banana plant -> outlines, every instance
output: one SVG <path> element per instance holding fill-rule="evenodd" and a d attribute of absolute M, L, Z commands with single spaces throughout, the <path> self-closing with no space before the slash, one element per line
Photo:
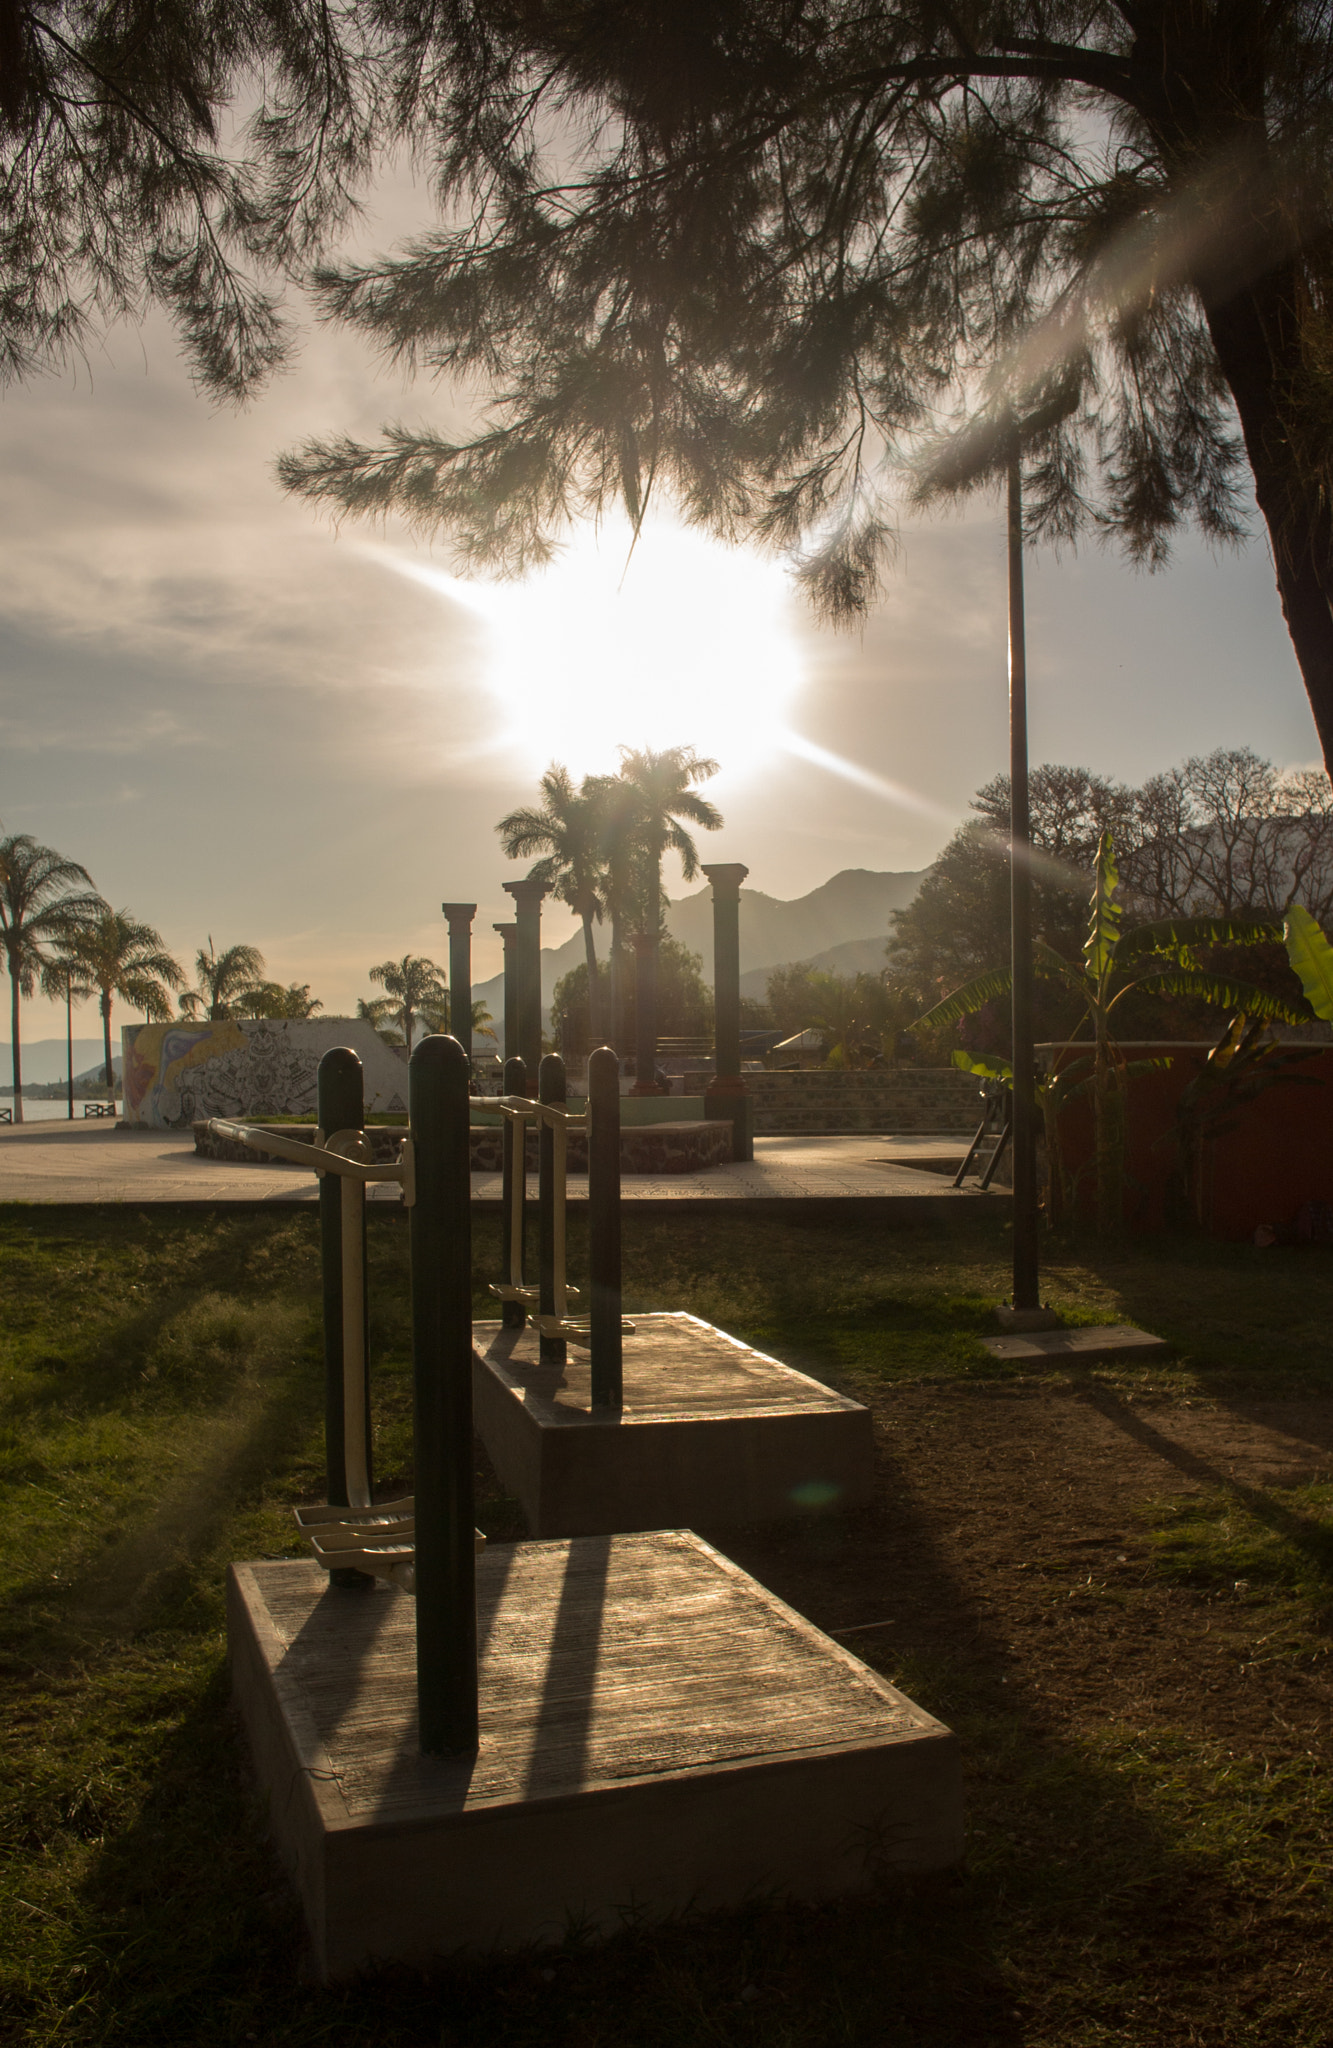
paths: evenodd
<path fill-rule="evenodd" d="M 1300 905 L 1292 905 L 1285 915 L 1283 933 L 1291 966 L 1300 978 L 1305 996 L 1318 1019 L 1333 1023 L 1333 949 L 1314 917 Z"/>
<path fill-rule="evenodd" d="M 1197 959 L 1198 949 L 1215 945 L 1259 944 L 1283 939 L 1284 927 L 1275 921 L 1231 916 L 1169 918 L 1124 930 L 1112 835 L 1104 831 L 1100 840 L 1082 966 L 1065 958 L 1040 939 L 1034 945 L 1034 971 L 1079 999 L 1091 1037 L 1091 1088 L 1093 1100 L 1098 1228 L 1116 1230 L 1123 1220 L 1125 1101 L 1128 1081 L 1145 1063 L 1128 1061 L 1112 1035 L 1116 1010 L 1130 993 L 1140 989 L 1163 996 L 1201 1000 L 1262 1021 L 1300 1021 L 1295 1011 L 1280 999 L 1242 981 L 1205 972 Z M 919 1021 L 923 1024 L 953 1022 L 973 1013 L 1012 987 L 1009 968 L 990 969 L 939 1003 Z M 1080 1041 L 1073 1036 L 1064 1050 L 1077 1051 Z"/>

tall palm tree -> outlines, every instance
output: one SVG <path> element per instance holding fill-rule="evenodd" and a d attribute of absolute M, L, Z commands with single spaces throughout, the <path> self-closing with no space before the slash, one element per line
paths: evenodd
<path fill-rule="evenodd" d="M 104 1034 L 104 1081 L 109 1093 L 114 1089 L 111 1025 L 113 998 L 118 997 L 143 1013 L 146 1021 L 164 1021 L 172 1015 L 170 994 L 182 986 L 186 977 L 177 961 L 166 951 L 159 931 L 134 919 L 126 908 L 118 911 L 104 905 L 97 914 L 69 920 L 57 938 L 54 951 L 43 972 L 43 992 L 58 998 L 66 993 L 66 975 L 70 970 L 89 994 L 98 994 Z"/>
<path fill-rule="evenodd" d="M 542 855 L 529 870 L 530 878 L 540 880 L 556 899 L 567 904 L 582 921 L 591 1004 L 600 1009 L 593 923 L 602 919 L 603 905 L 601 890 L 605 865 L 602 786 L 607 779 L 586 777 L 578 790 L 564 765 L 552 762 L 541 778 L 541 808 L 523 807 L 510 812 L 496 826 L 505 856 L 511 859 Z M 593 1016 L 594 1036 L 598 1034 L 600 1019 Z"/>
<path fill-rule="evenodd" d="M 32 997 L 45 956 L 43 948 L 56 940 L 71 918 L 94 916 L 106 908 L 83 866 L 38 843 L 30 834 L 0 838 L 0 939 L 11 984 L 11 1043 L 14 1121 L 22 1122 L 20 1016 L 20 996 Z"/>
<path fill-rule="evenodd" d="M 444 971 L 427 958 L 408 954 L 399 961 L 389 960 L 369 969 L 370 980 L 380 984 L 395 1003 L 390 1013 L 401 1030 L 406 1048 L 411 1051 L 414 1025 L 418 1017 L 432 1007 L 443 1004 L 448 992 Z"/>
<path fill-rule="evenodd" d="M 644 931 L 658 932 L 663 926 L 665 904 L 660 870 L 667 851 L 679 854 L 684 881 L 693 881 L 699 873 L 698 848 L 682 820 L 709 832 L 720 829 L 724 822 L 721 812 L 691 786 L 715 776 L 720 765 L 714 760 L 699 756 L 693 748 L 681 746 L 661 750 L 621 748 L 620 779 L 633 794 L 630 809 L 639 858 L 639 876 L 635 912 Z"/>
<path fill-rule="evenodd" d="M 198 989 L 184 992 L 179 1001 L 180 1014 L 196 1019 L 202 1012 L 210 1022 L 225 1020 L 233 1016 L 233 1007 L 265 975 L 265 962 L 258 948 L 246 945 L 235 945 L 218 954 L 210 933 L 207 947 L 198 949 L 195 966 Z"/>

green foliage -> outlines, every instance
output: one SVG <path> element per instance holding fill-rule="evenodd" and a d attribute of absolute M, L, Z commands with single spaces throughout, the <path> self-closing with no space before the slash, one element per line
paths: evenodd
<path fill-rule="evenodd" d="M 658 1036 L 696 1036 L 711 1032 L 713 1023 L 713 993 L 702 977 L 702 958 L 665 932 L 658 942 L 657 1026 Z M 594 1043 L 589 1015 L 587 967 L 581 962 L 556 981 L 550 1010 L 558 1028 L 563 1017 L 568 1020 L 570 1048 L 590 1048 Z M 625 1043 L 635 1044 L 636 1010 L 632 972 L 623 1001 Z M 603 994 L 601 1015 L 608 1014 L 611 979 L 610 962 L 598 962 L 599 981 Z"/>
<path fill-rule="evenodd" d="M 1099 845 L 1081 968 L 1038 939 L 1033 950 L 1034 973 L 1066 990 L 1082 1007 L 1092 1042 L 1098 1220 L 1103 1231 L 1121 1227 L 1123 1206 L 1124 1099 L 1128 1082 L 1146 1063 L 1129 1063 L 1111 1035 L 1115 1011 L 1138 988 L 1237 1010 L 1247 1019 L 1301 1021 L 1289 1004 L 1252 985 L 1197 970 L 1195 948 L 1223 942 L 1260 944 L 1276 936 L 1277 927 L 1265 921 L 1233 918 L 1178 918 L 1124 932 L 1119 878 L 1110 831 L 1103 832 Z M 1012 986 L 1011 969 L 995 968 L 973 980 L 927 1012 L 923 1025 L 948 1025 L 976 1012 Z M 1048 1148 L 1058 1154 L 1058 1102 L 1053 1095 L 1047 1106 Z"/>
<path fill-rule="evenodd" d="M 1293 639 L 1328 744 L 1333 720 L 1317 671 L 1333 640 L 1326 595 L 1333 442 L 1325 218 L 1331 135 L 1329 14 L 1320 6 L 1239 9 L 1202 34 L 1192 8 L 1058 7 L 1008 0 L 962 19 L 950 7 L 854 6 L 644 10 L 633 0 L 579 0 L 570 9 L 488 11 L 483 35 L 468 10 L 443 10 L 421 29 L 421 65 L 452 84 L 452 134 L 440 194 L 448 221 L 396 258 L 317 274 L 324 312 L 364 330 L 395 364 L 486 384 L 501 395 L 475 435 L 388 426 L 379 445 L 312 441 L 282 462 L 286 485 L 346 512 L 399 515 L 451 537 L 464 564 L 496 561 L 517 572 L 546 559 L 567 522 L 623 504 L 636 529 L 654 492 L 669 493 L 693 521 L 791 551 L 819 611 L 841 621 L 865 615 L 893 549 L 895 485 L 913 471 L 923 494 L 962 490 L 995 474 L 1022 422 L 1029 532 L 1063 542 L 1085 528 L 1118 536 L 1132 560 L 1159 565 L 1187 518 L 1215 542 L 1239 537 L 1244 452 L 1252 454 Z"/>
<path fill-rule="evenodd" d="M 265 961 L 258 949 L 246 944 L 235 945 L 218 954 L 210 934 L 206 948 L 200 948 L 196 955 L 197 989 L 184 992 L 178 1000 L 181 1016 L 196 1018 L 202 1015 L 211 1021 L 225 1020 L 233 1015 L 265 973 Z"/>
<path fill-rule="evenodd" d="M 866 973 L 844 976 L 798 964 L 779 967 L 766 984 L 766 1005 L 774 1023 L 787 1037 L 810 1028 L 823 1034 L 828 1058 L 833 1065 L 853 1067 L 875 1060 L 895 1062 L 899 1038 L 914 1020 L 920 1007 L 911 994 L 885 976 Z"/>
<path fill-rule="evenodd" d="M 1293 904 L 1288 910 L 1284 927 L 1285 941 L 1292 966 L 1299 976 L 1306 998 L 1317 1017 L 1325 1021 L 1333 1021 L 1333 950 L 1316 921 L 1302 906 Z"/>
<path fill-rule="evenodd" d="M 370 979 L 385 988 L 390 1005 L 387 1009 L 376 1003 L 361 1005 L 359 1012 L 375 1020 L 372 1010 L 393 1019 L 402 1036 L 401 1042 L 410 1049 L 413 1043 L 416 1023 L 446 1005 L 448 994 L 444 971 L 427 958 L 408 954 L 401 959 L 382 962 L 369 970 Z"/>

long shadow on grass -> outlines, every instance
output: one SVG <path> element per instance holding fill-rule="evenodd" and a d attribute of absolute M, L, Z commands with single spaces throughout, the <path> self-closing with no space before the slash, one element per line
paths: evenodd
<path fill-rule="evenodd" d="M 1223 1492 L 1241 1503 L 1251 1514 L 1298 1549 L 1323 1584 L 1333 1590 L 1333 1529 L 1325 1520 L 1300 1514 L 1269 1492 L 1239 1480 L 1154 1427 L 1115 1392 L 1092 1377 L 1079 1374 L 1071 1382 L 1076 1392 L 1119 1430 L 1184 1475 L 1215 1492 Z"/>
<path fill-rule="evenodd" d="M 132 1824 L 109 1837 L 87 1881 L 72 1947 L 86 1968 L 83 2003 L 58 2038 L 74 2043 L 213 2044 L 322 2042 L 415 2048 L 444 2039 L 458 2048 L 690 2048 L 709 2043 L 776 2048 L 958 2048 L 958 2044 L 1017 2044 L 1030 2031 L 1024 2014 L 1048 1978 L 1064 1979 L 1062 2013 L 1076 2013 L 1079 1993 L 1102 2023 L 1134 1989 L 1134 1971 L 1158 1972 L 1208 1904 L 1196 1868 L 1133 1803 L 1121 1778 L 1035 1724 L 983 1606 L 934 1545 L 908 1469 L 884 1460 L 880 1507 L 853 1523 L 720 1535 L 727 1548 L 821 1621 L 845 1622 L 848 1556 L 872 1556 L 878 1581 L 911 1618 L 892 1640 L 891 1668 L 915 1667 L 914 1693 L 959 1728 L 969 1765 L 970 1868 L 927 1881 L 882 1883 L 868 1893 L 815 1910 L 777 1904 L 629 1933 L 602 1947 L 456 1964 L 429 1981 L 406 1972 L 379 1972 L 340 1992 L 299 1987 L 300 1927 L 240 1790 L 238 1757 L 216 1670 L 203 1679 L 186 1716 L 163 1732 L 147 1799 Z"/>

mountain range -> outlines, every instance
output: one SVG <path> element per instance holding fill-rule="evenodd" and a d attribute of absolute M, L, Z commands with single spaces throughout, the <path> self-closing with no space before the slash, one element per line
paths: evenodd
<path fill-rule="evenodd" d="M 742 994 L 762 999 L 769 975 L 779 966 L 797 962 L 845 974 L 882 968 L 892 912 L 906 907 L 915 896 L 926 871 L 876 871 L 845 869 L 803 897 L 785 901 L 756 890 L 742 889 L 740 897 L 740 954 Z M 713 911 L 711 886 L 669 903 L 666 922 L 672 936 L 702 957 L 703 979 L 711 982 L 713 970 Z M 556 981 L 585 958 L 581 931 L 557 947 L 542 949 L 542 1001 L 549 1008 Z M 473 998 L 483 1000 L 497 1021 L 503 1016 L 503 974 L 473 987 Z M 598 957 L 604 957 L 610 933 L 605 926 L 596 928 Z"/>

